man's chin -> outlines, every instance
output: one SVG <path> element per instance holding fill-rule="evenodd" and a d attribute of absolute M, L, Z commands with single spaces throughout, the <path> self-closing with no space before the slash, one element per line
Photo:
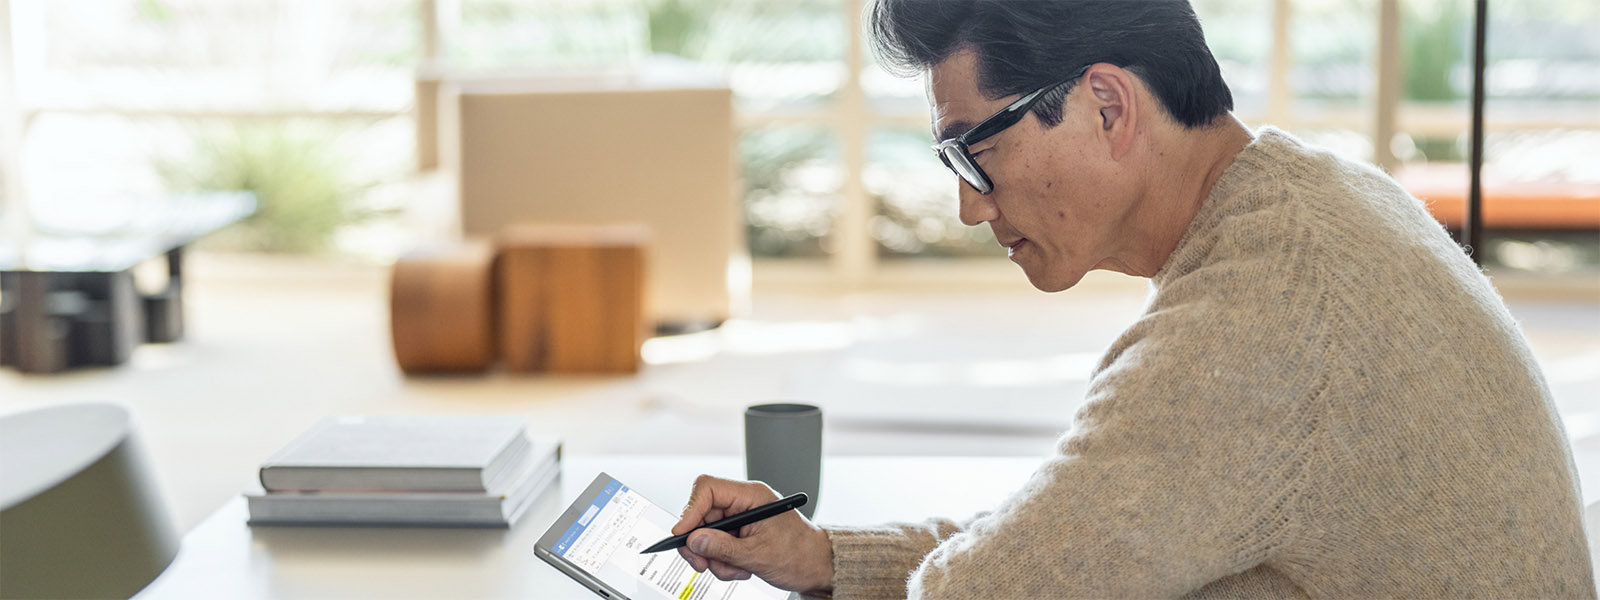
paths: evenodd
<path fill-rule="evenodd" d="M 1024 271 L 1030 282 L 1035 288 L 1048 293 L 1060 292 L 1071 288 L 1081 281 L 1085 273 L 1080 271 L 1075 271 L 1071 273 L 1053 272 L 1044 272 L 1036 273 L 1032 270 L 1024 268 Z"/>

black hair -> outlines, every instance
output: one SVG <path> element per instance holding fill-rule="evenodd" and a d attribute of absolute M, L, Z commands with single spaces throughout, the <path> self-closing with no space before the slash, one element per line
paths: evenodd
<path fill-rule="evenodd" d="M 1127 69 L 1145 82 L 1170 116 L 1186 127 L 1196 129 L 1233 109 L 1233 98 L 1204 39 L 1200 23 L 1188 0 L 875 0 L 870 16 L 873 44 L 881 63 L 892 72 L 907 77 L 926 71 L 961 50 L 971 48 L 977 56 L 979 90 L 991 99 L 1027 93 L 1065 78 L 1086 65 L 1105 62 Z M 1068 84 L 1052 91 L 1033 108 L 1047 127 L 1060 123 L 1063 100 L 1073 86 Z"/>

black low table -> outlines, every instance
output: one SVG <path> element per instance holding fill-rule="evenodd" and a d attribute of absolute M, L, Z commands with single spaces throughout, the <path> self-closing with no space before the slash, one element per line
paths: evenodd
<path fill-rule="evenodd" d="M 174 342 L 183 336 L 181 268 L 183 246 L 249 215 L 256 209 L 253 195 L 243 192 L 216 192 L 173 196 L 141 213 L 137 218 L 110 231 L 87 233 L 38 232 L 25 239 L 0 242 L 0 366 L 11 366 L 22 372 L 54 372 L 77 366 L 117 365 L 125 362 L 140 342 Z M 165 255 L 169 277 L 165 288 L 154 294 L 141 294 L 134 285 L 133 268 L 140 263 Z"/>

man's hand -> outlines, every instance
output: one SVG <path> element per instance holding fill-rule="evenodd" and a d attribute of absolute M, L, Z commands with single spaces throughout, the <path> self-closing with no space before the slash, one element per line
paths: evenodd
<path fill-rule="evenodd" d="M 779 495 L 764 483 L 735 481 L 702 475 L 695 480 L 689 502 L 680 521 L 670 530 L 676 535 L 695 530 L 689 537 L 687 547 L 678 550 L 697 572 L 708 569 L 721 580 L 747 579 L 753 574 L 778 587 L 792 591 L 811 592 L 831 591 L 833 584 L 832 549 L 827 534 L 795 510 L 741 527 L 736 536 L 717 530 L 695 528 L 779 499 Z"/>

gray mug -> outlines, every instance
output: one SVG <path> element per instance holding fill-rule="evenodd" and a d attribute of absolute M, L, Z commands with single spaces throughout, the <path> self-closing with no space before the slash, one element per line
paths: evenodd
<path fill-rule="evenodd" d="M 809 519 L 813 515 L 819 499 L 821 454 L 822 416 L 820 408 L 814 405 L 791 403 L 751 405 L 745 412 L 745 453 L 748 479 L 765 482 L 782 496 L 804 491 L 810 496 L 809 502 L 798 510 Z"/>

